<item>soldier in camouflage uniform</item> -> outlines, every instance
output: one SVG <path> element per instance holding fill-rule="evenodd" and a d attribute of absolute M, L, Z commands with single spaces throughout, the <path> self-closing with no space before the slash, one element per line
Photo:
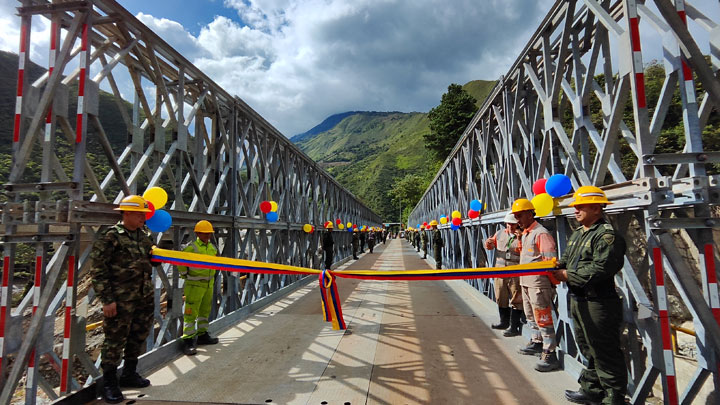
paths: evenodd
<path fill-rule="evenodd" d="M 438 224 L 436 220 L 433 220 L 430 224 L 432 228 L 432 241 L 433 253 L 434 259 L 436 263 L 436 269 L 442 269 L 442 249 L 444 245 L 441 234 L 438 228 Z"/>
<path fill-rule="evenodd" d="M 557 266 L 560 270 L 553 272 L 556 279 L 566 282 L 571 295 L 570 310 L 574 324 L 575 340 L 583 356 L 588 359 L 588 367 L 582 371 L 578 380 L 581 388 L 577 391 L 565 391 L 566 398 L 571 402 L 580 403 L 624 404 L 627 388 L 627 370 L 620 344 L 621 329 L 623 317 L 622 304 L 615 287 L 614 277 L 623 267 L 626 246 L 624 241 L 603 218 L 603 207 L 611 203 L 600 188 L 593 186 L 583 186 L 578 189 L 570 206 L 575 206 L 575 217 L 581 225 L 570 237 L 567 248 Z"/>
<path fill-rule="evenodd" d="M 421 244 L 421 248 L 423 252 L 423 259 L 427 258 L 428 238 L 428 237 L 427 233 L 425 229 L 421 228 L 421 234 L 420 238 Z"/>
<path fill-rule="evenodd" d="M 358 256 L 357 256 L 359 244 L 359 241 L 358 228 L 354 228 L 353 231 L 352 240 L 351 242 L 352 246 L 353 258 L 354 260 L 358 260 Z"/>
<path fill-rule="evenodd" d="M 124 368 L 118 385 L 125 387 L 142 388 L 150 385 L 150 381 L 140 376 L 136 370 L 138 359 L 153 322 L 153 286 L 151 282 L 152 268 L 150 260 L 153 244 L 148 230 L 144 226 L 146 212 L 150 212 L 147 202 L 140 196 L 132 195 L 123 199 L 117 210 L 122 211 L 122 220 L 107 230 L 94 244 L 90 255 L 92 266 L 90 270 L 94 291 L 102 303 L 104 319 L 103 327 L 105 336 L 101 351 L 104 382 L 103 393 L 108 403 L 120 403 L 124 398 L 118 386 L 117 368 L 124 354 Z"/>

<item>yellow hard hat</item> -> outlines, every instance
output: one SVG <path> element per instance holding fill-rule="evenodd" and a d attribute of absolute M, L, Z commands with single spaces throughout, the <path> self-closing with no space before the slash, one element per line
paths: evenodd
<path fill-rule="evenodd" d="M 438 226 L 438 224 L 437 220 L 433 220 L 430 222 L 430 226 Z"/>
<path fill-rule="evenodd" d="M 358 228 L 353 228 L 353 232 L 359 232 Z"/>
<path fill-rule="evenodd" d="M 196 224 L 194 228 L 194 232 L 203 233 L 214 233 L 214 230 L 211 223 L 209 221 L 205 220 L 201 220 L 196 223 Z"/>
<path fill-rule="evenodd" d="M 568 205 L 571 206 L 586 204 L 613 204 L 607 198 L 603 190 L 598 187 L 594 186 L 581 186 L 574 194 L 575 201 L 574 201 Z"/>
<path fill-rule="evenodd" d="M 529 200 L 522 198 L 516 200 L 515 201 L 512 206 L 511 212 L 513 213 L 531 210 L 535 210 L 534 206 L 533 205 Z"/>
<path fill-rule="evenodd" d="M 146 200 L 140 196 L 136 195 L 131 195 L 122 199 L 118 207 L 113 210 L 139 212 L 152 212 L 149 208 Z"/>
<path fill-rule="evenodd" d="M 331 221 L 327 221 L 325 224 L 325 228 L 328 229 L 333 229 L 334 227 L 333 222 Z"/>

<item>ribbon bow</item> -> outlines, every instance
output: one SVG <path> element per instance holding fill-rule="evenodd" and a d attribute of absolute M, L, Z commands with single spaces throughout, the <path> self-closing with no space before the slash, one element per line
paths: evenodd
<path fill-rule="evenodd" d="M 323 270 L 319 276 L 321 299 L 324 320 L 332 323 L 333 330 L 346 330 L 346 325 L 342 314 L 341 303 L 334 274 L 329 270 Z"/>

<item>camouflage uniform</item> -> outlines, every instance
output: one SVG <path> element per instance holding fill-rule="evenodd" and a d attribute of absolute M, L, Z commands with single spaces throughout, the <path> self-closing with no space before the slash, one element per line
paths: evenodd
<path fill-rule="evenodd" d="M 423 252 L 423 258 L 424 260 L 427 256 L 428 237 L 426 231 L 421 231 L 421 238 L 420 236 L 421 242 L 421 248 Z"/>
<path fill-rule="evenodd" d="M 95 292 L 104 306 L 115 302 L 117 306 L 117 315 L 111 318 L 105 317 L 103 326 L 105 337 L 101 350 L 102 356 L 101 367 L 105 369 L 118 367 L 124 350 L 124 360 L 136 361 L 142 350 L 144 342 L 149 334 L 153 321 L 154 304 L 153 299 L 154 288 L 151 281 L 152 269 L 150 258 L 153 245 L 149 231 L 144 227 L 134 231 L 129 231 L 120 222 L 107 230 L 103 236 L 95 242 L 90 256 L 92 265 L 90 271 Z"/>
<path fill-rule="evenodd" d="M 557 264 L 557 268 L 567 268 L 567 285 L 571 295 L 570 310 L 574 325 L 575 340 L 583 356 L 588 359 L 588 367 L 582 371 L 578 380 L 583 392 L 595 398 L 602 398 L 602 404 L 623 404 L 627 388 L 627 370 L 624 356 L 620 344 L 621 327 L 623 319 L 621 300 L 615 290 L 614 275 L 622 269 L 626 244 L 622 237 L 616 234 L 612 226 L 602 219 L 586 230 L 581 226 L 572 234 L 561 260 Z"/>
<path fill-rule="evenodd" d="M 442 249 L 444 246 L 440 231 L 437 228 L 432 231 L 432 243 L 433 249 L 434 259 L 436 263 L 436 269 L 442 269 Z"/>

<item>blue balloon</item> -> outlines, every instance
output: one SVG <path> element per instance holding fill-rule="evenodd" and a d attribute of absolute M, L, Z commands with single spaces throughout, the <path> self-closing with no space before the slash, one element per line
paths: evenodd
<path fill-rule="evenodd" d="M 351 233 L 353 232 L 353 228 L 351 227 L 347 227 L 347 231 Z"/>
<path fill-rule="evenodd" d="M 172 221 L 171 215 L 167 211 L 163 210 L 156 210 L 152 217 L 146 220 L 146 224 L 149 229 L 154 232 L 163 232 L 170 228 Z"/>
<path fill-rule="evenodd" d="M 266 214 L 266 220 L 270 222 L 276 222 L 278 219 L 278 213 L 272 211 Z"/>
<path fill-rule="evenodd" d="M 553 197 L 560 197 L 569 193 L 572 189 L 571 179 L 567 176 L 562 174 L 555 174 L 548 179 L 545 185 L 545 189 L 548 194 Z"/>
<path fill-rule="evenodd" d="M 457 226 L 453 224 L 450 225 L 450 226 L 452 230 L 458 230 L 460 227 L 461 226 Z"/>
<path fill-rule="evenodd" d="M 474 211 L 478 211 L 478 212 L 482 210 L 482 204 L 479 200 L 475 199 L 470 202 L 470 209 Z"/>

